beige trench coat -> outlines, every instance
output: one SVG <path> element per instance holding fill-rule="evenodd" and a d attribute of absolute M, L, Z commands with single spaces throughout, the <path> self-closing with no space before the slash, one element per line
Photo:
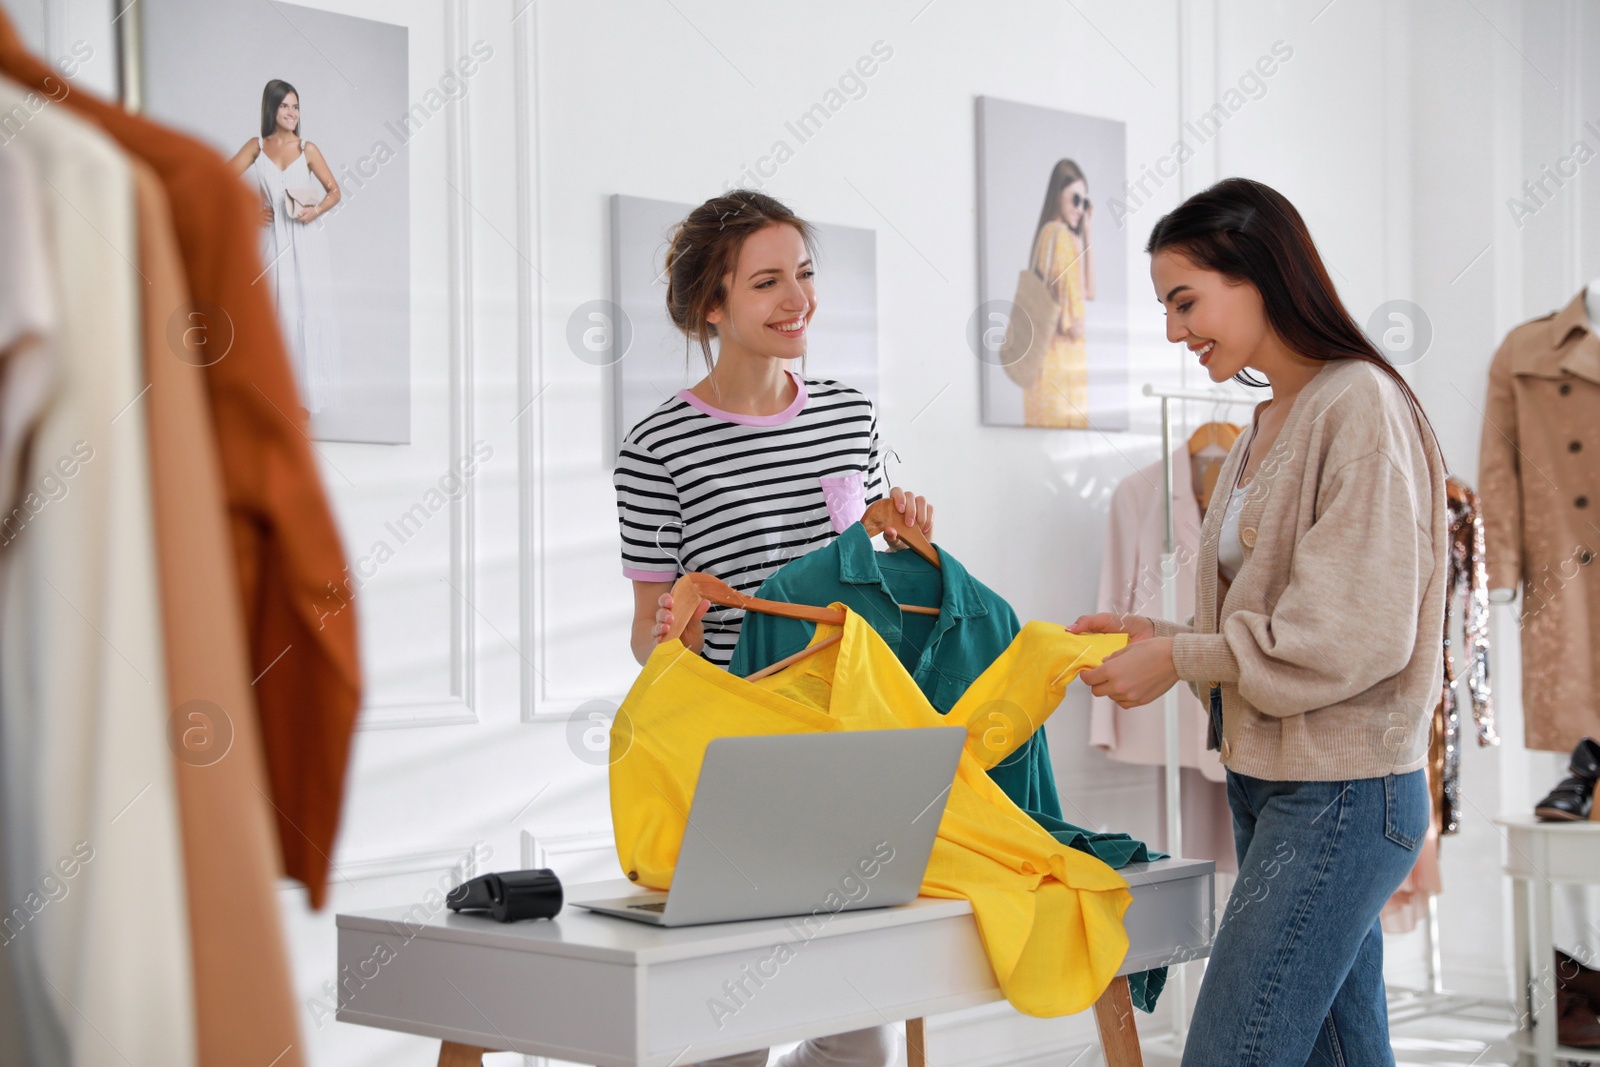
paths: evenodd
<path fill-rule="evenodd" d="M 1480 455 L 1480 485 L 1490 589 L 1523 587 L 1520 621 L 1526 747 L 1565 753 L 1586 736 L 1600 736 L 1600 551 L 1600 339 L 1588 327 L 1583 291 L 1562 310 L 1515 327 L 1506 337 L 1491 363 Z"/>

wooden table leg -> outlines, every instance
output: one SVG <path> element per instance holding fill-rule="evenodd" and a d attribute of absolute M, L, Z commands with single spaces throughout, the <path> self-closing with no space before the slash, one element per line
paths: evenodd
<path fill-rule="evenodd" d="M 1139 1042 L 1128 981 L 1125 975 L 1114 979 L 1094 1005 L 1096 1023 L 1107 1067 L 1143 1067 L 1142 1054 Z"/>
<path fill-rule="evenodd" d="M 907 1052 L 907 1067 L 926 1067 L 925 1041 L 924 1018 L 905 1019 L 905 1033 Z"/>
<path fill-rule="evenodd" d="M 490 1050 L 479 1047 L 466 1045 L 448 1041 L 442 1041 L 436 1067 L 481 1067 L 483 1054 Z"/>

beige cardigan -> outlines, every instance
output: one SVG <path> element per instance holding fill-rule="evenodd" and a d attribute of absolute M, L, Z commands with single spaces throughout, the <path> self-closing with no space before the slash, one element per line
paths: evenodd
<path fill-rule="evenodd" d="M 1425 766 L 1432 710 L 1440 697 L 1443 675 L 1442 643 L 1448 551 L 1444 464 L 1429 430 L 1417 426 L 1400 386 L 1374 365 L 1345 358 L 1328 364 L 1301 389 L 1277 438 L 1247 487 L 1239 519 L 1244 561 L 1217 615 L 1217 545 L 1223 508 L 1209 508 L 1201 533 L 1195 614 L 1187 625 L 1153 619 L 1156 635 L 1172 637 L 1175 669 L 1203 701 L 1220 682 L 1223 702 L 1222 761 L 1236 773 L 1271 780 L 1345 780 L 1408 772 Z M 1253 430 L 1237 439 L 1219 475 L 1218 485 L 1231 485 Z"/>

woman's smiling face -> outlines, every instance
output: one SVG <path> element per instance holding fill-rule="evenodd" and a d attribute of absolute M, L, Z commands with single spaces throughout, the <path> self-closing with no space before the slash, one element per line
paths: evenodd
<path fill-rule="evenodd" d="M 1157 298 L 1166 309 L 1166 333 L 1169 341 L 1184 344 L 1195 354 L 1213 382 L 1222 383 L 1242 371 L 1271 333 L 1260 294 L 1255 286 L 1194 265 L 1177 250 L 1163 249 L 1152 256 L 1151 274 Z"/>
<path fill-rule="evenodd" d="M 292 133 L 297 129 L 299 121 L 299 106 L 297 94 L 291 92 L 285 96 L 278 106 L 276 114 L 276 121 L 279 129 Z"/>
<path fill-rule="evenodd" d="M 750 235 L 742 244 L 734 271 L 724 278 L 724 288 L 728 295 L 722 306 L 707 314 L 707 320 L 716 325 L 721 345 L 732 344 L 756 354 L 779 359 L 792 359 L 805 355 L 808 326 L 816 308 L 811 256 L 799 231 L 788 224 L 773 223 Z"/>

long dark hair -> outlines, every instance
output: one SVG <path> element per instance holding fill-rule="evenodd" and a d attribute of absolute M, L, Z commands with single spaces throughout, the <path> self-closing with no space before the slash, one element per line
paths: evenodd
<path fill-rule="evenodd" d="M 1253 284 L 1259 291 L 1269 323 L 1288 348 L 1301 356 L 1322 361 L 1357 359 L 1375 365 L 1400 385 L 1419 424 L 1432 425 L 1408 383 L 1361 330 L 1341 302 L 1300 213 L 1283 195 L 1261 182 L 1236 177 L 1223 180 L 1193 196 L 1156 222 L 1144 251 L 1149 255 L 1165 249 L 1177 252 L 1198 267 Z M 1243 369 L 1234 380 L 1251 387 L 1269 386 Z"/>
<path fill-rule="evenodd" d="M 296 95 L 298 102 L 298 91 L 289 83 L 278 78 L 268 81 L 263 91 L 261 117 L 261 134 L 263 138 L 270 136 L 276 128 L 276 111 L 286 96 L 292 93 Z M 299 135 L 299 123 L 297 122 L 294 133 Z"/>
<path fill-rule="evenodd" d="M 1087 191 L 1087 180 L 1081 169 L 1073 160 L 1064 158 L 1058 161 L 1052 170 L 1040 215 L 1036 228 L 1032 247 L 1036 249 L 1039 234 L 1048 222 L 1060 216 L 1060 195 L 1063 189 L 1078 181 L 1083 181 Z M 1082 236 L 1081 220 L 1078 228 L 1071 231 Z"/>
<path fill-rule="evenodd" d="M 814 229 L 774 197 L 746 189 L 738 189 L 711 199 L 692 210 L 674 231 L 664 262 L 667 279 L 666 305 L 673 323 L 689 338 L 700 342 L 708 372 L 714 368 L 710 340 L 716 333 L 716 325 L 708 321 L 706 315 L 724 303 L 728 294 L 722 278 L 735 269 L 741 247 L 750 235 L 772 224 L 792 225 L 801 235 L 808 253 L 816 260 Z"/>

